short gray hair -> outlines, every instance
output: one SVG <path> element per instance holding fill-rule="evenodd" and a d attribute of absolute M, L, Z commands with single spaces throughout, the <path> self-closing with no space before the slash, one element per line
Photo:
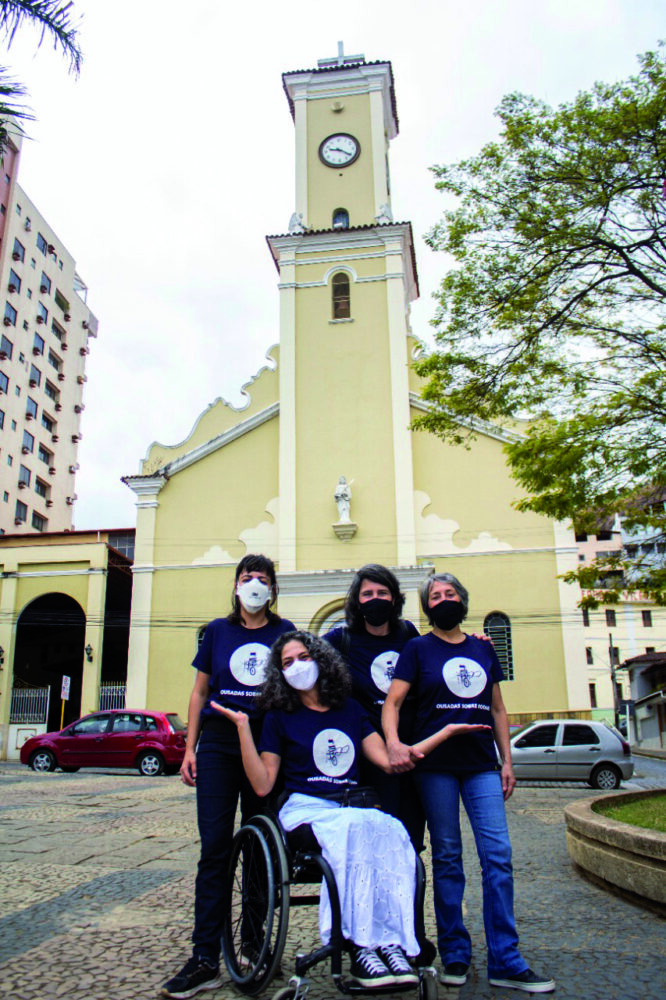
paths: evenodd
<path fill-rule="evenodd" d="M 429 595 L 433 582 L 440 582 L 449 583 L 455 590 L 459 597 L 464 610 L 464 616 L 467 616 L 469 605 L 469 594 L 467 590 L 455 576 L 449 573 L 437 573 L 427 577 L 420 586 L 419 594 L 421 605 L 424 613 L 432 625 L 432 620 L 429 605 Z"/>

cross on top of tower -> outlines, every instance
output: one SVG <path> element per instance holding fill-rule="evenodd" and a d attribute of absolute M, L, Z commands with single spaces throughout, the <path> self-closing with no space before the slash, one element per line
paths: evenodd
<path fill-rule="evenodd" d="M 365 58 L 364 54 L 352 55 L 344 55 L 344 45 L 343 41 L 338 41 L 338 52 L 337 56 L 318 60 L 318 65 L 319 69 L 356 64 L 365 62 Z"/>

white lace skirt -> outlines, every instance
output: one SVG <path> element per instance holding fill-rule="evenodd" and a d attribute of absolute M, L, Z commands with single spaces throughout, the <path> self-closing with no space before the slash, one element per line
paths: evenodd
<path fill-rule="evenodd" d="M 377 809 L 367 808 L 341 807 L 338 803 L 294 792 L 278 814 L 285 830 L 289 831 L 304 823 L 310 824 L 335 877 L 339 895 L 343 936 L 357 945 L 374 949 L 384 945 L 397 944 L 409 955 L 417 955 L 419 950 L 414 931 L 414 908 L 416 856 L 407 832 L 399 821 Z M 323 881 L 319 909 L 319 925 L 322 942 L 328 943 L 331 931 L 331 908 L 326 886 Z"/>

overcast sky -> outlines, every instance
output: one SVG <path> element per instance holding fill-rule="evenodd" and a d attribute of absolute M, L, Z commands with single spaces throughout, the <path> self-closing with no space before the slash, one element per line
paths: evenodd
<path fill-rule="evenodd" d="M 27 28 L 3 60 L 28 87 L 35 116 L 23 154 L 19 181 L 76 260 L 101 328 L 89 356 L 75 516 L 76 528 L 134 526 L 134 494 L 120 482 L 121 475 L 134 473 L 153 440 L 172 445 L 187 437 L 201 411 L 218 397 L 242 406 L 241 388 L 263 364 L 266 350 L 279 339 L 277 276 L 263 236 L 285 232 L 294 206 L 293 126 L 281 82 L 281 72 L 315 67 L 318 58 L 334 55 L 340 38 L 347 53 L 393 62 L 401 134 L 391 144 L 393 217 L 413 222 L 422 294 L 411 313 L 414 334 L 429 341 L 434 292 L 447 262 L 426 247 L 421 237 L 442 213 L 442 196 L 435 191 L 428 166 L 469 156 L 498 133 L 494 110 L 504 94 L 518 89 L 557 105 L 597 80 L 619 80 L 637 71 L 636 54 L 654 47 L 666 33 L 666 5 L 663 0 L 392 0 L 299 0 L 237 4 L 213 0 L 74 0 L 82 19 L 83 68 L 79 80 L 68 76 L 65 62 L 45 45 L 38 52 Z"/>

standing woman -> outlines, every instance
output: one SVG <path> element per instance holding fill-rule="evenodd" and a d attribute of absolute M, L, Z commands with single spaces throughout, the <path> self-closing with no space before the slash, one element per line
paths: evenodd
<path fill-rule="evenodd" d="M 265 664 L 272 644 L 280 635 L 294 629 L 293 625 L 270 610 L 278 595 L 274 563 L 264 555 L 246 555 L 236 567 L 232 611 L 226 618 L 215 619 L 208 625 L 193 664 L 197 671 L 188 709 L 187 747 L 180 772 L 184 783 L 196 787 L 198 825 L 201 841 L 201 853 L 195 884 L 193 954 L 182 970 L 162 987 L 162 995 L 178 1000 L 221 985 L 219 962 L 223 916 L 222 900 L 237 807 L 240 797 L 242 821 L 259 811 L 259 802 L 244 774 L 236 726 L 211 708 L 211 700 L 247 714 L 253 731 L 258 734 L 262 721 L 254 701 L 264 677 Z"/>
<path fill-rule="evenodd" d="M 367 564 L 358 570 L 351 584 L 345 603 L 345 626 L 332 629 L 323 637 L 347 660 L 352 680 L 352 696 L 362 705 L 375 729 L 381 734 L 381 715 L 385 697 L 389 690 L 400 651 L 411 638 L 419 635 L 413 623 L 402 619 L 401 615 L 405 600 L 396 577 L 388 568 L 378 564 Z M 361 760 L 361 781 L 375 788 L 383 809 L 403 823 L 417 853 L 424 849 L 425 816 L 411 773 L 387 774 L 365 757 Z M 411 744 L 415 701 L 410 697 L 403 706 L 400 721 L 400 738 L 403 744 Z"/>
<path fill-rule="evenodd" d="M 455 741 L 444 742 L 416 764 L 416 782 L 424 804 L 432 847 L 435 906 L 439 949 L 444 969 L 441 982 L 450 987 L 465 984 L 471 960 L 471 938 L 463 923 L 462 904 L 465 883 L 458 803 L 462 800 L 472 828 L 483 873 L 483 915 L 488 954 L 489 984 L 533 992 L 552 992 L 555 982 L 533 972 L 519 952 L 513 907 L 513 875 L 504 801 L 511 796 L 515 783 L 511 761 L 508 720 L 499 685 L 505 676 L 492 645 L 466 634 L 459 628 L 468 611 L 468 592 L 454 576 L 444 573 L 426 578 L 420 593 L 422 607 L 432 626 L 431 632 L 409 642 L 402 652 L 384 705 L 383 722 L 390 761 L 398 771 L 414 767 L 414 756 L 399 738 L 398 723 L 401 708 L 411 689 L 417 696 L 416 740 L 423 740 L 450 723 L 492 724 L 492 729 L 459 735 Z M 502 759 L 498 763 L 495 744 Z"/>

